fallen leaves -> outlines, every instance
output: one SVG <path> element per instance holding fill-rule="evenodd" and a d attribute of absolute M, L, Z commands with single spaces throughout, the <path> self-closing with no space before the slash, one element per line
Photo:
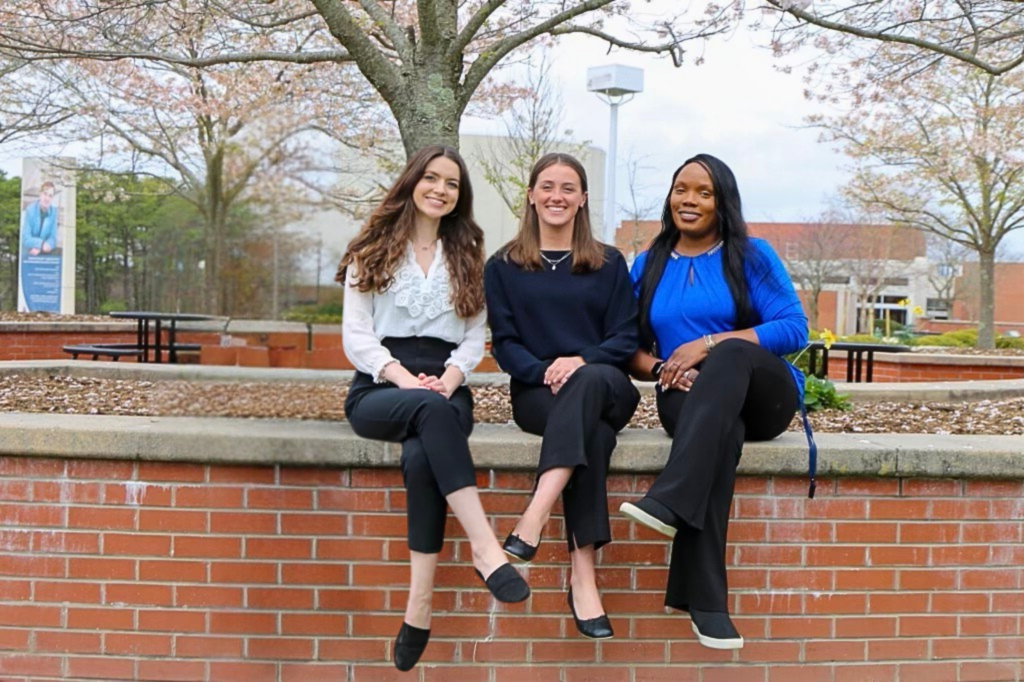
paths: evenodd
<path fill-rule="evenodd" d="M 147 416 L 193 416 L 250 418 L 271 418 L 344 421 L 344 407 L 347 384 L 322 382 L 213 382 L 120 380 L 56 376 L 40 377 L 14 375 L 0 378 L 0 411 Z M 970 402 L 855 403 L 850 412 L 826 411 L 811 413 L 811 423 L 817 432 L 1024 435 L 1024 398 Z M 513 419 L 507 386 L 474 387 L 475 416 L 478 423 L 509 423 Z M 644 396 L 630 426 L 636 428 L 661 429 L 653 394 Z M 797 417 L 790 430 L 803 429 Z"/>

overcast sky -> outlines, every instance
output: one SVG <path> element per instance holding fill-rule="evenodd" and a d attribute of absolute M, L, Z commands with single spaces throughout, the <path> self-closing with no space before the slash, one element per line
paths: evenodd
<path fill-rule="evenodd" d="M 711 153 L 726 162 L 736 174 L 749 221 L 801 221 L 819 214 L 844 181 L 845 158 L 817 140 L 819 132 L 803 127 L 803 118 L 817 109 L 804 98 L 801 77 L 795 72 L 788 75 L 775 70 L 783 65 L 748 32 L 742 30 L 728 38 L 712 39 L 704 53 L 705 63 L 695 67 L 689 54 L 682 68 L 673 67 L 671 60 L 619 50 L 609 55 L 600 41 L 584 37 L 564 38 L 551 50 L 552 78 L 558 83 L 564 104 L 565 126 L 573 130 L 576 140 L 586 140 L 603 149 L 608 149 L 609 108 L 585 88 L 587 67 L 618 63 L 644 69 L 644 91 L 619 108 L 617 197 L 620 204 L 627 202 L 626 161 L 635 158 L 648 168 L 640 179 L 650 197 L 662 201 L 670 184 L 672 171 L 686 159 L 699 152 Z M 467 120 L 463 125 L 464 132 L 503 131 L 491 121 Z"/>

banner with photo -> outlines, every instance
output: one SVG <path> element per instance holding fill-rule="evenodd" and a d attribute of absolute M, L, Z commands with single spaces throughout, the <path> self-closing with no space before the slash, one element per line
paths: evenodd
<path fill-rule="evenodd" d="M 47 312 L 74 315 L 75 301 L 75 224 L 76 192 L 74 160 L 66 158 L 47 159 L 26 157 L 23 161 L 22 185 L 18 310 L 22 312 Z"/>

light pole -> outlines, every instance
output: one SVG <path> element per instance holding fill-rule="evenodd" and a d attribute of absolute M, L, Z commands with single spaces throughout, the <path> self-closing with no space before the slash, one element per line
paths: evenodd
<path fill-rule="evenodd" d="M 604 222 L 603 241 L 614 246 L 616 227 L 615 221 L 616 211 L 616 164 L 618 107 L 632 99 L 635 93 L 643 91 L 643 69 L 621 65 L 607 65 L 589 68 L 587 72 L 587 87 L 588 91 L 597 93 L 602 100 L 609 104 L 610 112 L 609 142 L 606 158 Z"/>

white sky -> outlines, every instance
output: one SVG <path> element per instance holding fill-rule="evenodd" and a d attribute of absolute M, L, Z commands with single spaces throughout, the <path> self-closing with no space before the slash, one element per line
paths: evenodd
<path fill-rule="evenodd" d="M 640 180 L 648 196 L 660 202 L 667 193 L 673 171 L 688 157 L 704 151 L 725 160 L 737 176 L 747 218 L 752 221 L 799 221 L 813 218 L 824 210 L 827 197 L 836 194 L 844 179 L 845 157 L 817 141 L 819 132 L 802 127 L 804 117 L 817 109 L 803 97 L 803 84 L 798 73 L 784 74 L 775 69 L 784 64 L 763 47 L 766 39 L 742 30 L 727 38 L 712 39 L 704 52 L 705 64 L 694 66 L 690 54 L 681 68 L 674 67 L 670 59 L 618 50 L 609 55 L 601 41 L 583 36 L 563 38 L 550 52 L 552 79 L 558 84 L 564 104 L 565 124 L 577 138 L 607 150 L 609 135 L 609 107 L 585 89 L 587 68 L 608 64 L 623 64 L 644 69 L 644 91 L 619 108 L 617 198 L 620 205 L 628 200 L 626 165 L 631 156 L 647 169 Z M 503 132 L 503 126 L 487 121 L 464 119 L 463 132 Z"/>

